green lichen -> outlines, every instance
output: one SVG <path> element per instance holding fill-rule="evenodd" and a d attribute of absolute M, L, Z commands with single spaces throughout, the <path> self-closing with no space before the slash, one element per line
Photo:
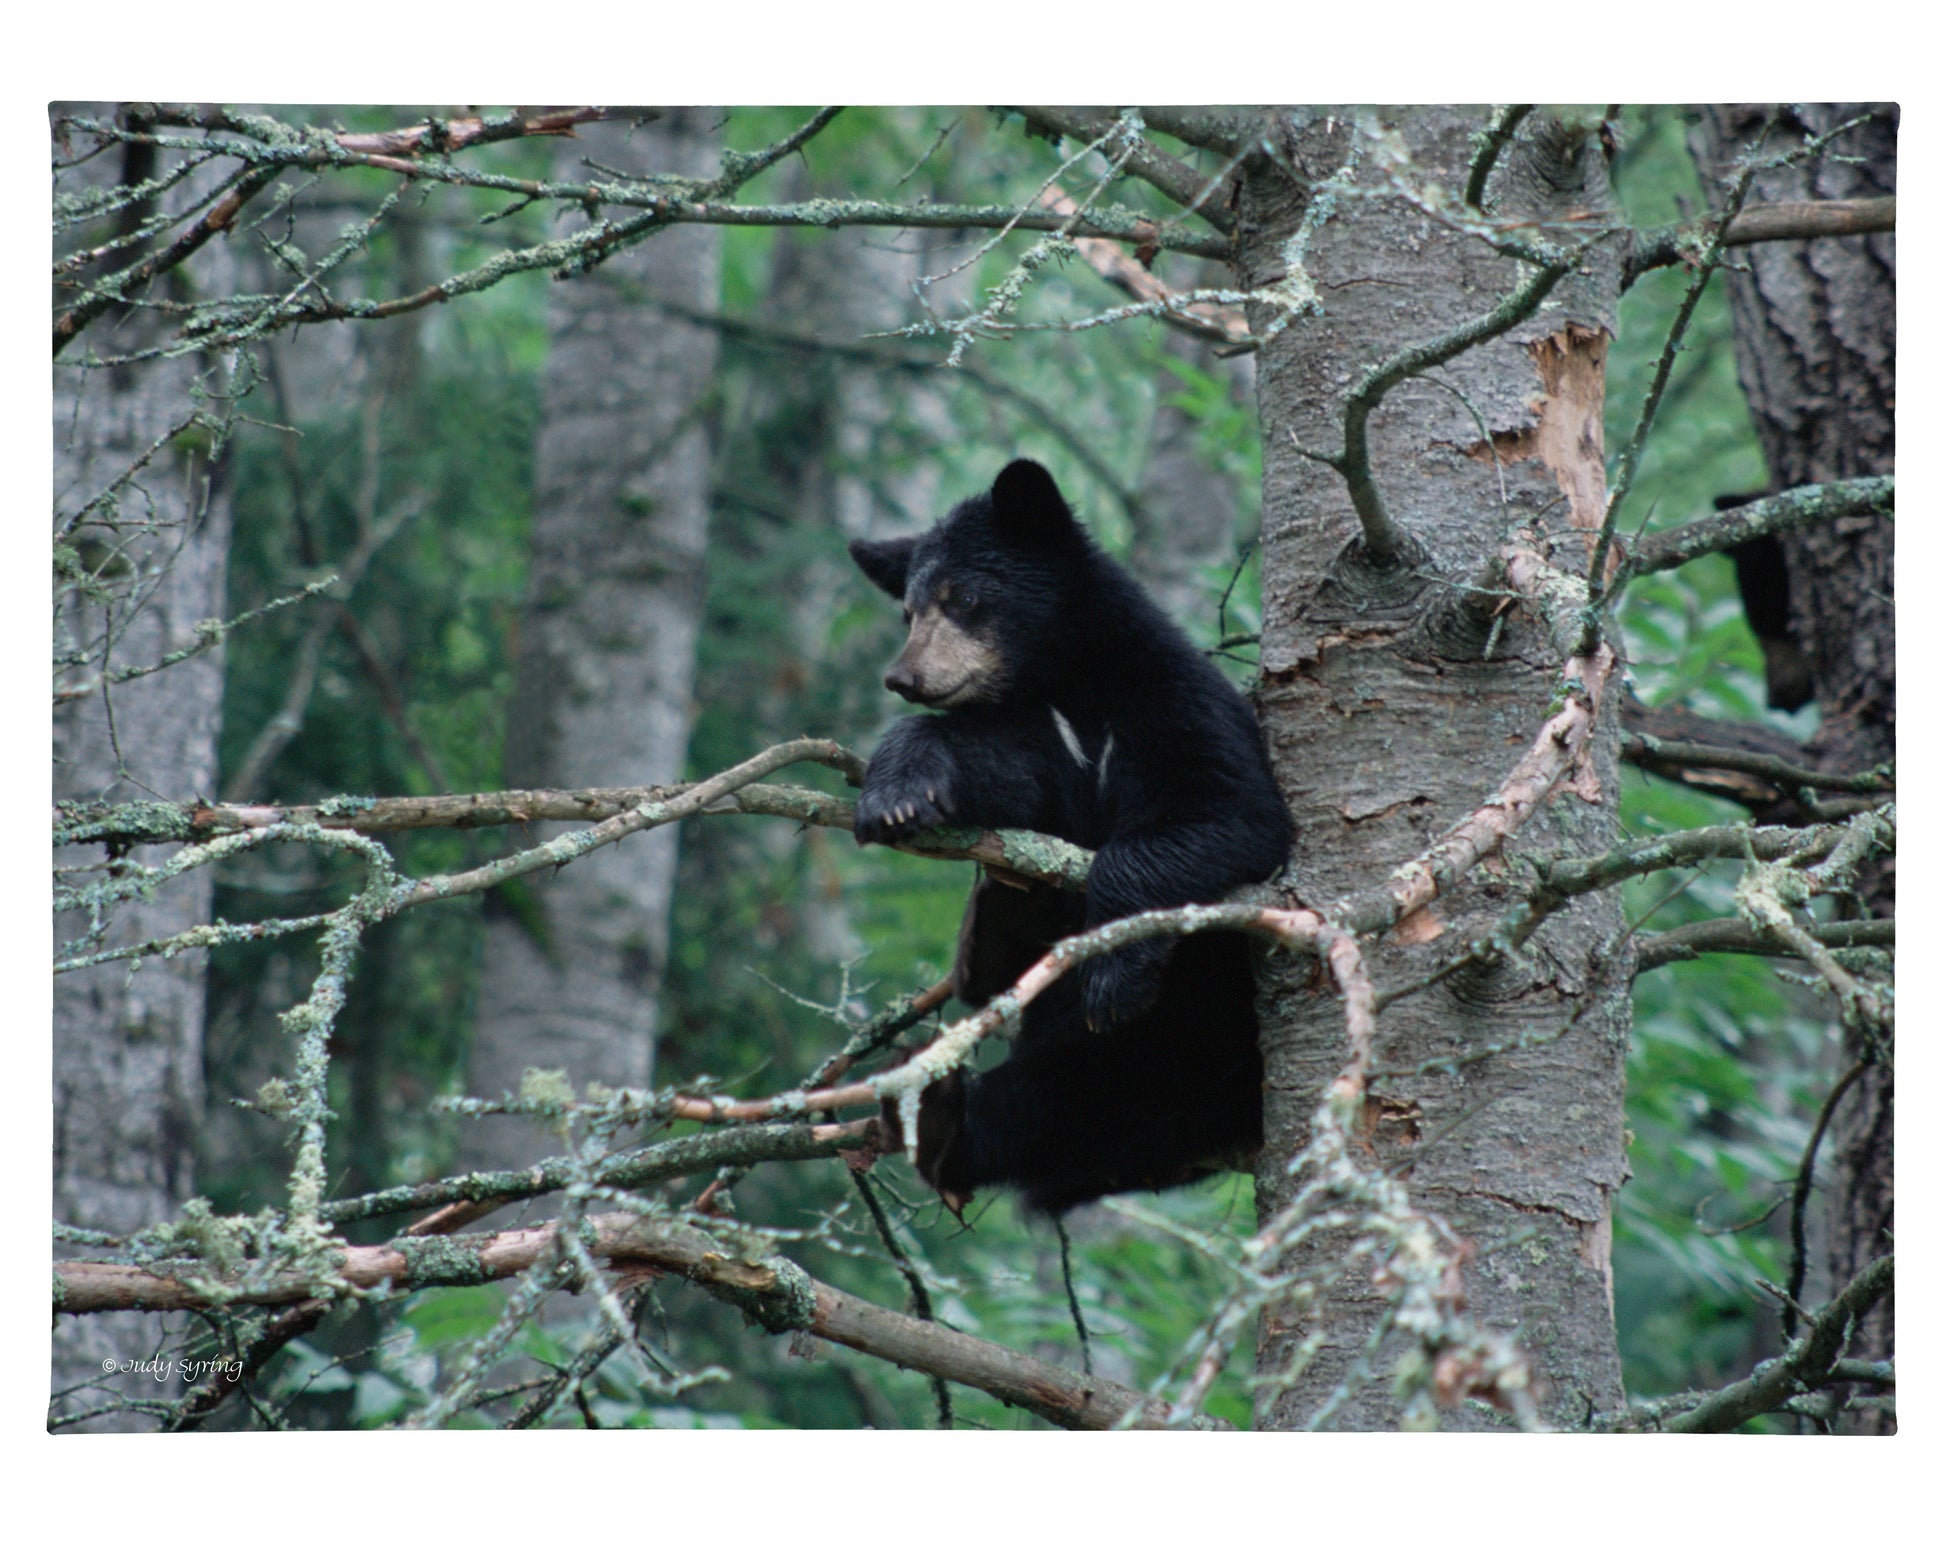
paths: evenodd
<path fill-rule="evenodd" d="M 254 1101 L 257 1110 L 275 1118 L 286 1119 L 292 1116 L 295 1106 L 295 1101 L 290 1084 L 281 1078 L 273 1077 L 265 1082 L 257 1091 Z"/>
<path fill-rule="evenodd" d="M 711 1294 L 742 1311 L 772 1335 L 809 1329 L 816 1318 L 815 1284 L 802 1268 L 782 1257 L 770 1257 L 764 1262 L 774 1278 L 769 1289 L 751 1289 L 719 1282 L 703 1281 Z"/>
<path fill-rule="evenodd" d="M 409 1291 L 432 1287 L 475 1285 L 490 1282 L 493 1276 L 481 1260 L 479 1238 L 431 1236 L 398 1238 L 392 1245 L 407 1261 L 402 1288 Z"/>

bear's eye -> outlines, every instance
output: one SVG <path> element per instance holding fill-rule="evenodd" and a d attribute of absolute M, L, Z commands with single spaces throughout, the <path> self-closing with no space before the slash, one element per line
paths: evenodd
<path fill-rule="evenodd" d="M 952 592 L 942 598 L 942 606 L 949 614 L 962 619 L 971 616 L 978 607 L 977 597 L 972 594 L 964 592 Z"/>

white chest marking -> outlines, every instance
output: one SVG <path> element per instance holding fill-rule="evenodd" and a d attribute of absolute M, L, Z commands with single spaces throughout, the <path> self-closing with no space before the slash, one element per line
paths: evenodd
<path fill-rule="evenodd" d="M 1066 748 L 1079 768 L 1085 770 L 1089 768 L 1090 762 L 1075 730 L 1067 718 L 1057 708 L 1049 707 L 1055 727 Z"/>

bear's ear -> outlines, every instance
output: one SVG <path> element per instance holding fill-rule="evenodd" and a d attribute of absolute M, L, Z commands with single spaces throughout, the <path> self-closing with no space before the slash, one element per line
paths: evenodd
<path fill-rule="evenodd" d="M 995 479 L 990 495 L 997 529 L 1004 535 L 1028 544 L 1052 542 L 1073 528 L 1072 516 L 1051 475 L 1037 462 L 1019 458 L 1005 466 Z"/>
<path fill-rule="evenodd" d="M 904 598 L 912 553 L 916 543 L 916 537 L 903 537 L 874 542 L 860 539 L 851 541 L 847 547 L 856 564 L 874 584 L 897 600 Z"/>

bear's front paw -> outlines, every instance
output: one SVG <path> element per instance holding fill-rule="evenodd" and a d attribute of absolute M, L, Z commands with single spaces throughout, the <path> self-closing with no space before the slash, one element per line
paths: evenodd
<path fill-rule="evenodd" d="M 1170 948 L 1167 938 L 1155 938 L 1138 942 L 1111 953 L 1085 960 L 1080 968 L 1086 1018 L 1092 1028 L 1103 1031 L 1142 1015 L 1155 1003 Z"/>
<path fill-rule="evenodd" d="M 898 843 L 918 831 L 948 822 L 953 810 L 953 800 L 944 788 L 928 782 L 905 781 L 880 784 L 868 783 L 860 795 L 854 817 L 854 832 L 857 843 Z"/>

